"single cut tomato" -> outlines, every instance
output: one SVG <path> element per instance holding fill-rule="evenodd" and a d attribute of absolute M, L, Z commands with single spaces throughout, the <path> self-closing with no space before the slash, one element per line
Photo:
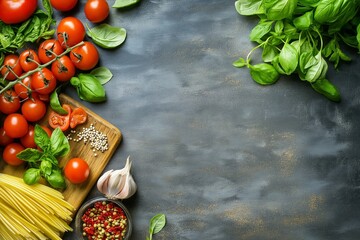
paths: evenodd
<path fill-rule="evenodd" d="M 64 168 L 64 173 L 65 177 L 72 183 L 75 184 L 79 184 L 85 182 L 88 178 L 90 173 L 90 169 L 88 163 L 84 160 L 80 158 L 71 158 L 66 164 Z"/>
<path fill-rule="evenodd" d="M 83 108 L 79 107 L 78 107 L 74 109 L 73 110 L 70 117 L 70 128 L 74 128 L 78 125 L 86 122 L 87 118 L 87 114 L 85 110 Z"/>
<path fill-rule="evenodd" d="M 20 143 L 9 143 L 5 148 L 3 152 L 3 160 L 10 165 L 14 166 L 18 166 L 22 164 L 24 161 L 18 158 L 17 157 L 16 155 L 25 149 Z"/>
<path fill-rule="evenodd" d="M 51 111 L 48 118 L 48 122 L 51 128 L 52 127 L 54 129 L 58 127 L 63 131 L 66 131 L 69 127 L 70 121 L 70 117 L 72 109 L 71 109 L 70 105 L 64 104 L 62 106 L 67 112 L 67 114 L 65 115 L 61 115 L 52 110 Z"/>
<path fill-rule="evenodd" d="M 37 8 L 37 0 L 1 0 L 0 3 L 0 20 L 7 24 L 15 24 L 20 23 L 30 18 Z"/>

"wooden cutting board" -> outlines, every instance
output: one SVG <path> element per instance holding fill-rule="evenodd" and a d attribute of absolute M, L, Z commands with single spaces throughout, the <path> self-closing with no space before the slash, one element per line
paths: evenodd
<path fill-rule="evenodd" d="M 84 127 L 86 128 L 93 124 L 95 129 L 107 135 L 109 148 L 103 152 L 97 151 L 95 152 L 91 149 L 89 144 L 84 144 L 83 141 L 77 142 L 73 141 L 69 141 L 71 150 L 69 154 L 59 160 L 60 166 L 64 166 L 68 160 L 74 157 L 80 157 L 88 162 L 90 169 L 89 179 L 83 184 L 74 185 L 67 181 L 67 188 L 62 191 L 65 199 L 76 208 L 75 213 L 82 203 L 94 185 L 111 158 L 120 143 L 122 139 L 121 131 L 116 127 L 77 101 L 61 93 L 59 97 L 61 104 L 66 103 L 73 107 L 81 107 L 85 109 L 88 114 L 88 118 L 87 122 L 76 127 L 75 130 L 79 132 Z M 0 172 L 20 177 L 22 177 L 25 170 L 25 166 L 13 167 L 6 164 L 2 161 L 0 161 Z M 48 112 L 41 124 L 48 126 L 47 119 Z M 68 130 L 65 135 L 70 132 Z M 94 153 L 97 153 L 96 157 Z"/>

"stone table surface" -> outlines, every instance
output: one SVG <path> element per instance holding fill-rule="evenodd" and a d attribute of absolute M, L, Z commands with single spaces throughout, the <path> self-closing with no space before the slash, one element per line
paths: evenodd
<path fill-rule="evenodd" d="M 274 85 L 263 87 L 252 81 L 248 69 L 237 69 L 232 66 L 232 62 L 248 53 L 254 46 L 248 37 L 258 18 L 240 16 L 235 9 L 233 0 L 144 0 L 139 4 L 127 10 L 112 9 L 107 23 L 127 29 L 127 40 L 121 47 L 111 50 L 99 49 L 101 58 L 100 65 L 108 67 L 114 74 L 113 79 L 105 85 L 108 101 L 100 104 L 83 103 L 119 128 L 123 134 L 123 140 L 105 170 L 122 168 L 128 155 L 133 160 L 132 173 L 138 187 L 137 194 L 124 202 L 131 214 L 134 226 L 131 240 L 146 239 L 150 218 L 158 213 L 165 213 L 168 225 L 153 239 L 180 240 L 232 240 L 236 239 L 253 240 L 279 239 L 284 240 L 344 240 L 357 239 L 360 235 L 360 158 L 360 98 L 359 71 L 360 65 L 356 51 L 344 48 L 353 59 L 351 63 L 341 64 L 339 70 L 334 70 L 330 64 L 328 78 L 338 86 L 342 94 L 342 103 L 333 103 L 312 90 L 310 86 L 293 76 L 282 78 Z M 77 8 L 71 13 L 55 13 L 57 19 L 72 14 L 91 26 L 82 11 L 85 1 L 80 1 Z M 102 196 L 94 186 L 86 199 Z M 73 233 L 66 233 L 64 239 L 77 239 Z M 70 89 L 65 92 L 78 100 L 76 93 Z"/>

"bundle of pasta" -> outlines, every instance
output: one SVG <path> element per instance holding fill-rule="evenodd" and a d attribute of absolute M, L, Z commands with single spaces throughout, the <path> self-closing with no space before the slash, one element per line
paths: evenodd
<path fill-rule="evenodd" d="M 42 184 L 29 185 L 25 184 L 21 178 L 16 177 L 0 173 L 0 239 L 12 240 L 19 239 L 61 239 L 60 235 L 67 231 L 72 231 L 72 229 L 68 224 L 72 219 L 72 214 L 74 210 L 73 206 L 64 200 L 63 195 L 58 191 Z"/>

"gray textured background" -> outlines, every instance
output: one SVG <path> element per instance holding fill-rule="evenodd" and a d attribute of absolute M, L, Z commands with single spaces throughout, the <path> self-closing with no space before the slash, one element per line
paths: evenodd
<path fill-rule="evenodd" d="M 359 64 L 357 52 L 344 49 L 355 59 L 349 64 L 342 64 L 338 72 L 330 68 L 329 79 L 339 86 L 344 100 L 339 104 L 333 103 L 316 93 L 307 85 L 294 77 L 282 78 L 275 86 L 261 87 L 252 81 L 248 69 L 235 69 L 231 63 L 241 56 L 246 56 L 253 46 L 248 39 L 249 32 L 258 19 L 238 15 L 234 7 L 234 0 L 143 0 L 141 4 L 125 11 L 112 10 L 108 23 L 126 28 L 128 35 L 126 42 L 119 48 L 111 51 L 101 49 L 101 65 L 108 67 L 114 74 L 113 79 L 105 85 L 109 100 L 102 104 L 85 104 L 119 128 L 125 138 L 105 170 L 122 168 L 129 154 L 133 162 L 132 173 L 138 185 L 137 194 L 124 202 L 131 212 L 134 228 L 132 240 L 145 239 L 150 218 L 160 212 L 166 214 L 167 226 L 153 239 L 225 240 L 241 239 L 338 240 L 357 239 L 360 234 L 360 209 L 359 140 Z M 82 9 L 85 1 L 81 1 L 74 14 L 86 22 Z M 101 195 L 94 187 L 87 199 Z M 66 234 L 64 239 L 76 239 L 72 234 Z M 67 90 L 68 94 L 77 99 L 75 92 Z"/>

